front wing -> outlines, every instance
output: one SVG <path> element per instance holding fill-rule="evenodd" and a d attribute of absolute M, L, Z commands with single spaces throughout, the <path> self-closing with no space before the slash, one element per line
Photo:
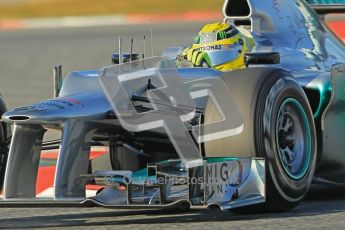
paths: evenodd
<path fill-rule="evenodd" d="M 135 172 L 127 171 L 96 171 L 92 174 L 81 175 L 78 179 L 74 181 L 75 186 L 85 190 L 87 184 L 94 184 L 102 186 L 95 196 L 71 197 L 63 197 L 54 195 L 50 197 L 41 197 L 36 195 L 31 197 L 21 197 L 22 192 L 18 191 L 16 195 L 11 197 L 2 196 L 0 202 L 0 206 L 40 206 L 44 205 L 53 206 L 99 206 L 111 208 L 157 208 L 180 207 L 205 208 L 218 207 L 223 210 L 265 202 L 265 163 L 263 159 L 240 158 L 211 158 L 204 161 L 202 166 L 187 169 L 180 160 L 170 160 L 153 164 L 149 164 L 146 168 Z"/>

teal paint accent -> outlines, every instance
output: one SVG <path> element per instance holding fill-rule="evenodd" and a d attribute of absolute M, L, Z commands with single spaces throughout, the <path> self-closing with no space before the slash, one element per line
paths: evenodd
<path fill-rule="evenodd" d="M 314 114 L 314 119 L 315 119 L 319 118 L 322 114 L 320 113 L 322 112 L 324 107 L 326 106 L 330 99 L 330 95 L 332 88 L 333 87 L 329 84 L 330 85 L 318 85 L 316 89 L 314 90 L 318 90 L 320 95 L 320 99 L 318 107 Z"/>
<path fill-rule="evenodd" d="M 290 103 L 291 103 L 296 106 L 296 107 L 303 117 L 303 121 L 307 127 L 309 131 L 308 133 L 307 131 L 307 142 L 305 146 L 306 146 L 307 150 L 306 149 L 307 158 L 305 162 L 304 163 L 302 171 L 296 175 L 292 174 L 289 168 L 287 168 L 282 159 L 281 154 L 282 154 L 279 147 L 278 146 L 279 156 L 279 160 L 285 171 L 292 179 L 298 180 L 302 178 L 306 173 L 310 163 L 311 155 L 311 139 L 310 128 L 306 113 L 301 105 L 296 99 L 292 98 L 288 98 L 284 100 L 280 106 L 280 108 L 278 114 L 280 114 L 282 109 L 284 108 L 285 104 Z M 277 119 L 276 123 L 276 143 L 279 143 L 278 136 L 278 132 L 279 124 Z M 279 117 L 276 118 L 278 119 Z"/>
<path fill-rule="evenodd" d="M 135 184 L 144 184 L 148 181 L 152 181 L 150 182 L 156 181 L 157 178 L 154 176 L 148 176 L 148 169 L 146 168 L 144 168 L 135 172 L 133 172 L 132 177 L 132 183 Z"/>
<path fill-rule="evenodd" d="M 147 168 L 143 168 L 143 169 L 133 172 L 133 175 L 132 173 L 133 178 L 136 177 L 147 177 L 148 174 L 147 169 Z"/>
<path fill-rule="evenodd" d="M 210 158 L 206 158 L 206 162 L 209 163 L 217 163 L 221 162 L 230 161 L 239 160 L 239 158 L 233 157 L 214 157 Z"/>

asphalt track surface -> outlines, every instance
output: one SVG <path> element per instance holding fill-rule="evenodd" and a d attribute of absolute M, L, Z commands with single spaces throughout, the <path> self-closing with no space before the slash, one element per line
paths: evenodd
<path fill-rule="evenodd" d="M 0 229 L 48 228 L 71 229 L 151 229 L 228 229 L 276 229 L 341 229 L 345 229 L 345 201 L 344 196 L 345 192 L 344 188 L 331 189 L 319 188 L 314 188 L 302 204 L 296 208 L 288 212 L 282 213 L 236 214 L 229 212 L 221 212 L 216 210 L 204 211 L 191 211 L 185 212 L 174 210 L 118 210 L 98 208 L 0 208 Z"/>
<path fill-rule="evenodd" d="M 0 91 L 11 108 L 31 103 L 51 97 L 52 93 L 52 65 L 57 64 L 62 64 L 64 73 L 75 70 L 99 68 L 110 64 L 111 53 L 117 49 L 117 36 L 123 36 L 125 49 L 129 49 L 129 38 L 134 37 L 134 51 L 143 52 L 143 35 L 146 34 L 146 50 L 147 56 L 151 55 L 149 32 L 151 27 L 153 32 L 154 54 L 158 56 L 165 47 L 172 46 L 187 45 L 193 41 L 194 36 L 201 27 L 201 23 L 184 23 L 184 24 L 125 26 L 93 28 L 4 31 L 0 31 Z M 153 210 L 115 210 L 99 208 L 0 208 L 0 229 L 47 228 L 106 229 L 264 229 L 345 229 L 345 188 L 318 188 L 313 188 L 301 205 L 293 210 L 284 213 L 234 214 L 229 212 L 209 211 L 193 211 L 189 212 Z"/>

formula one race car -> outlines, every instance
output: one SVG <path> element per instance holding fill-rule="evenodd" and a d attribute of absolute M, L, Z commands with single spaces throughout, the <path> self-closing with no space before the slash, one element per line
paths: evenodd
<path fill-rule="evenodd" d="M 256 46 L 243 56 L 247 68 L 223 72 L 208 68 L 176 68 L 176 58 L 182 52 L 182 48 L 168 48 L 161 57 L 131 61 L 134 55 L 115 55 L 113 60 L 115 64 L 100 70 L 71 72 L 64 80 L 60 89 L 60 75 L 56 73 L 57 97 L 28 106 L 14 109 L 3 114 L 2 120 L 8 124 L 13 124 L 13 133 L 9 151 L 4 182 L 3 197 L 0 204 L 58 204 L 62 203 L 96 205 L 107 207 L 218 207 L 228 209 L 261 204 L 267 209 L 284 210 L 295 207 L 305 196 L 312 182 L 322 184 L 345 184 L 345 121 L 345 46 L 325 25 L 317 13 L 303 0 L 226 0 L 223 9 L 226 22 L 251 30 Z M 42 148 L 46 149 L 53 143 L 43 143 L 43 136 L 47 129 L 62 129 L 61 140 L 52 144 L 59 146 L 52 197 L 36 196 L 36 182 Z M 95 145 L 104 145 L 109 147 L 111 169 L 90 166 L 90 149 Z M 344 12 L 344 5 L 319 5 L 314 7 L 318 13 Z M 86 185 L 97 185 L 99 189 L 94 195 L 86 194 Z"/>

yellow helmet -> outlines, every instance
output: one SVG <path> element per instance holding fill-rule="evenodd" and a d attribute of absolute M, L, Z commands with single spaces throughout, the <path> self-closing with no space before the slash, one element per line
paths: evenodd
<path fill-rule="evenodd" d="M 235 26 L 225 23 L 212 23 L 204 26 L 200 31 L 198 35 L 195 39 L 195 43 L 193 44 L 192 48 L 197 50 L 206 52 L 209 59 L 208 61 L 212 68 L 214 68 L 218 70 L 225 71 L 243 68 L 245 67 L 244 60 L 244 54 L 252 49 L 255 44 L 255 42 L 253 38 L 249 32 L 243 29 L 237 28 Z"/>

